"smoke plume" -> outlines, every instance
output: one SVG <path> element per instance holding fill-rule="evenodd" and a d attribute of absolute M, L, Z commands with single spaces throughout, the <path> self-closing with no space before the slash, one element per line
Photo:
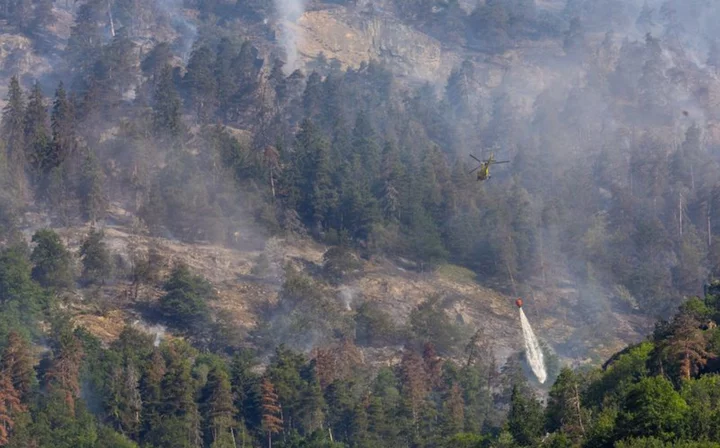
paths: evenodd
<path fill-rule="evenodd" d="M 303 36 L 298 32 L 289 24 L 296 24 L 298 19 L 301 17 L 305 10 L 305 0 L 274 0 L 279 26 L 279 34 L 278 38 L 286 54 L 286 63 L 284 68 L 287 75 L 297 69 L 298 59 L 297 47 Z"/>
<path fill-rule="evenodd" d="M 182 0 L 158 0 L 157 4 L 159 9 L 166 14 L 169 19 L 172 26 L 179 35 L 175 43 L 177 47 L 177 54 L 181 56 L 184 61 L 188 60 L 191 51 L 198 34 L 197 26 L 186 18 L 182 10 Z"/>

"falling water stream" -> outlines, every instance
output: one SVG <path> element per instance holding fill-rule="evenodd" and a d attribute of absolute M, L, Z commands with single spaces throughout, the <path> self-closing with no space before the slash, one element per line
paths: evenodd
<path fill-rule="evenodd" d="M 533 372 L 541 384 L 546 381 L 547 377 L 542 350 L 529 322 L 522 308 L 519 309 L 519 310 L 522 329 L 526 351 L 527 359 Z"/>

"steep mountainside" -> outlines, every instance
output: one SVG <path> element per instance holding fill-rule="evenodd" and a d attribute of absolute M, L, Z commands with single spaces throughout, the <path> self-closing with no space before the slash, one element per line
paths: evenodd
<path fill-rule="evenodd" d="M 449 76 L 463 60 L 472 60 L 474 73 L 471 79 L 465 78 L 468 102 L 480 111 L 475 119 L 486 124 L 492 119 L 492 104 L 496 88 L 506 92 L 517 121 L 530 120 L 536 109 L 536 98 L 544 91 L 569 78 L 583 78 L 594 68 L 566 62 L 561 39 L 552 36 L 535 39 L 519 39 L 503 51 L 489 52 L 474 50 L 470 44 L 460 44 L 434 37 L 418 20 L 399 16 L 392 2 L 358 2 L 354 4 L 314 4 L 294 23 L 270 22 L 276 33 L 284 25 L 296 35 L 298 52 L 305 70 L 328 70 L 336 60 L 342 68 L 358 68 L 372 60 L 381 61 L 401 80 L 413 86 L 426 80 L 443 87 Z M 363 275 L 336 288 L 337 292 L 350 291 L 354 299 L 377 302 L 399 322 L 406 322 L 411 310 L 425 299 L 437 295 L 442 296 L 447 313 L 470 327 L 482 327 L 497 337 L 497 353 L 500 359 L 521 348 L 518 324 L 511 298 L 489 288 L 510 291 L 504 283 L 481 275 L 477 276 L 452 266 L 422 274 L 405 271 L 394 262 L 381 257 L 376 261 L 364 261 Z M 551 281 L 526 281 L 528 312 L 540 335 L 563 355 L 576 361 L 604 358 L 619 347 L 637 339 L 648 330 L 651 321 L 622 308 L 606 310 L 601 324 L 596 324 L 580 298 L 585 283 L 565 280 L 572 277 L 562 262 L 558 262 Z M 215 304 L 221 314 L 229 315 L 244 332 L 256 324 L 258 310 L 264 302 L 274 302 L 280 283 L 256 278 L 252 273 L 259 253 L 162 239 L 156 239 L 166 258 L 179 258 L 214 282 L 222 299 Z M 5 33 L 0 39 L 0 62 L 6 78 L 0 83 L 4 90 L 10 74 L 19 74 L 24 80 L 37 79 L 49 84 L 55 81 L 55 63 L 70 36 L 77 11 L 58 3 L 53 11 L 56 19 L 37 49 L 24 35 Z M 152 48 L 151 42 L 174 41 L 183 48 L 186 28 L 160 19 L 154 27 L 140 26 L 133 37 L 140 53 L 145 54 Z M 120 332 L 120 323 L 128 318 L 109 307 L 106 316 L 85 310 L 79 319 L 107 340 Z M 127 254 L 129 243 L 145 248 L 152 240 L 147 236 L 132 235 L 129 227 L 108 224 L 106 234 L 110 247 L 118 254 Z M 288 246 L 284 258 L 300 260 L 303 267 L 320 265 L 325 247 L 303 240 Z M 254 24 L 246 29 L 268 64 L 271 53 L 279 41 L 260 25 Z M 76 227 L 63 232 L 71 247 L 77 248 L 86 228 Z M 121 299 L 129 286 L 118 283 L 102 294 Z M 198 18 L 197 12 L 190 8 L 170 12 L 183 15 L 182 21 L 193 24 Z M 537 2 L 538 10 L 555 11 L 561 9 L 561 2 Z M 587 47 L 602 42 L 603 33 L 587 33 Z M 471 147 L 485 145 L 481 139 L 464 141 Z M 178 58 L 173 63 L 185 66 L 188 54 Z M 707 136 L 707 144 L 718 143 L 711 131 Z M 316 58 L 321 54 L 328 60 L 324 67 Z M 116 321 L 112 326 L 104 323 L 109 315 Z M 707 89 L 718 89 L 711 79 Z M 715 126 L 710 118 L 706 124 L 709 130 Z M 462 4 L 469 15 L 473 6 Z"/>

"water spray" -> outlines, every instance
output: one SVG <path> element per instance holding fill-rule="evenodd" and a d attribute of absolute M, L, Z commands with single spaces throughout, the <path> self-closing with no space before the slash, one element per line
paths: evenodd
<path fill-rule="evenodd" d="M 547 378 L 547 374 L 542 350 L 539 343 L 525 314 L 522 307 L 523 303 L 522 299 L 517 299 L 515 303 L 519 310 L 521 324 L 526 352 L 526 356 L 532 370 L 540 383 L 543 384 Z"/>

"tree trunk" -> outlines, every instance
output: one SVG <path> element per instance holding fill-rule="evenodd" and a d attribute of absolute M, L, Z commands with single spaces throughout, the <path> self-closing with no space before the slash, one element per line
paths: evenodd
<path fill-rule="evenodd" d="M 109 0 L 108 2 L 108 13 L 112 36 L 115 37 L 116 34 L 115 31 L 114 23 L 112 14 L 112 10 Z"/>
<path fill-rule="evenodd" d="M 708 200 L 706 209 L 707 227 L 707 235 L 708 247 L 711 247 L 712 243 L 711 219 L 711 204 L 710 200 Z"/>
<path fill-rule="evenodd" d="M 683 213 L 682 198 L 682 194 L 680 191 L 679 196 L 679 233 L 682 238 L 683 232 Z"/>
<path fill-rule="evenodd" d="M 270 181 L 272 194 L 273 200 L 274 200 L 276 196 L 274 180 L 273 171 L 272 166 L 270 169 Z"/>
<path fill-rule="evenodd" d="M 511 270 L 508 262 L 506 260 L 505 264 L 513 290 L 513 294 L 517 296 L 517 290 L 515 281 Z"/>
<path fill-rule="evenodd" d="M 581 431 L 583 435 L 584 437 L 585 435 L 585 431 L 582 419 L 582 414 L 581 410 L 579 393 L 578 391 L 577 384 L 574 385 L 575 399 L 576 411 L 578 414 L 578 419 Z"/>

